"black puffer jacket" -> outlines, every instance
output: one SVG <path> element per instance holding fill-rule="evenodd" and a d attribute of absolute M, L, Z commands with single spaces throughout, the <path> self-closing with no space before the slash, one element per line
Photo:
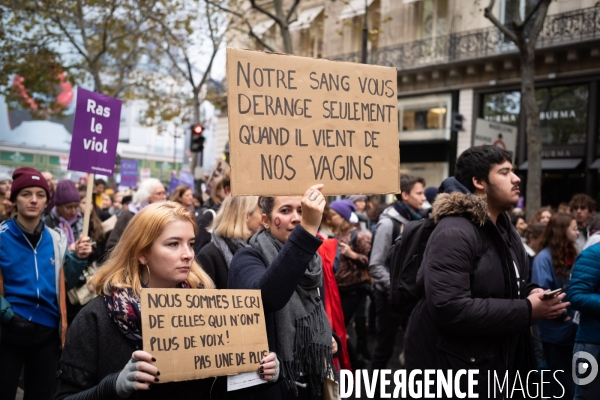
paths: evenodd
<path fill-rule="evenodd" d="M 531 304 L 526 298 L 532 287 L 525 287 L 529 271 L 529 265 L 520 239 L 506 214 L 501 214 L 495 225 L 487 214 L 487 204 L 485 198 L 472 195 L 452 177 L 442 188 L 452 193 L 439 194 L 433 206 L 433 217 L 438 223 L 429 240 L 417 281 L 424 289 L 425 296 L 418 302 L 411 316 L 405 337 L 406 365 L 407 369 L 480 369 L 480 378 L 486 375 L 485 370 L 509 371 L 535 369 L 531 358 L 529 331 L 531 323 Z"/>

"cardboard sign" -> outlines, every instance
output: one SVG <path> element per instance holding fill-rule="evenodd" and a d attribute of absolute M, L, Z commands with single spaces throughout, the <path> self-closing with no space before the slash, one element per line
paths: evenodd
<path fill-rule="evenodd" d="M 332 61 L 227 48 L 227 63 L 229 135 L 232 178 L 231 188 L 234 195 L 301 195 L 314 183 L 325 183 L 324 194 L 333 195 L 364 193 L 374 194 L 399 193 L 400 187 L 397 94 L 397 73 L 395 68 Z"/>
<path fill-rule="evenodd" d="M 160 382 L 171 382 L 234 374 L 259 370 L 260 360 L 269 353 L 261 294 L 260 290 L 196 290 L 174 289 L 142 289 L 141 306 L 143 341 L 143 349 L 151 354 L 157 360 L 154 364 L 161 373 Z"/>
<path fill-rule="evenodd" d="M 79 88 L 77 90 L 77 100 L 73 128 L 73 132 L 69 158 L 69 170 L 112 176 L 114 172 L 115 159 L 119 135 L 121 104 L 119 100 Z"/>
<path fill-rule="evenodd" d="M 122 159 L 120 168 L 121 178 L 120 184 L 123 186 L 133 187 L 137 186 L 138 166 L 138 161 L 136 160 Z"/>
<path fill-rule="evenodd" d="M 512 126 L 479 118 L 478 117 L 473 141 L 473 146 L 488 145 L 492 145 L 503 148 L 505 150 L 509 151 L 512 155 L 513 163 L 515 158 L 516 150 L 517 127 Z"/>

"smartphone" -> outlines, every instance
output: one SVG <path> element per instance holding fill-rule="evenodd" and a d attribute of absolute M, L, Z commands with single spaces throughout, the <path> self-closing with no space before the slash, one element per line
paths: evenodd
<path fill-rule="evenodd" d="M 543 295 L 543 300 L 547 300 L 552 298 L 558 295 L 563 292 L 563 290 L 562 288 L 558 288 L 558 289 L 553 290 Z"/>

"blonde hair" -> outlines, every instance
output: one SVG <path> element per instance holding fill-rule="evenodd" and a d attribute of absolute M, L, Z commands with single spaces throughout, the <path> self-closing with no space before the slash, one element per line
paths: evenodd
<path fill-rule="evenodd" d="M 239 239 L 247 239 L 252 235 L 247 225 L 247 218 L 251 213 L 255 211 L 258 206 L 258 196 L 229 196 L 223 202 L 210 227 L 210 231 L 221 237 Z"/>
<path fill-rule="evenodd" d="M 150 249 L 154 242 L 169 224 L 178 221 L 189 222 L 194 228 L 195 234 L 197 230 L 194 218 L 191 213 L 178 203 L 172 202 L 159 202 L 146 206 L 136 214 L 126 227 L 120 240 L 111 253 L 110 258 L 94 275 L 88 285 L 99 295 L 103 294 L 110 295 L 113 287 L 131 289 L 134 294 L 139 297 L 141 293 L 140 266 L 139 257 Z M 186 282 L 193 288 L 203 287 L 207 289 L 213 289 L 214 285 L 211 279 L 195 260 L 192 263 Z"/>

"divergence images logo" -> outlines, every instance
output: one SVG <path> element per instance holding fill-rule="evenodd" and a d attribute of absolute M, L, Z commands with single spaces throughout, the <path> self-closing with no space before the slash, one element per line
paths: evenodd
<path fill-rule="evenodd" d="M 575 383 L 582 386 L 591 383 L 595 379 L 598 374 L 598 363 L 596 359 L 589 353 L 584 351 L 578 351 L 573 355 L 572 362 L 572 378 Z M 583 376 L 587 374 L 587 377 L 580 378 L 577 376 Z"/>

